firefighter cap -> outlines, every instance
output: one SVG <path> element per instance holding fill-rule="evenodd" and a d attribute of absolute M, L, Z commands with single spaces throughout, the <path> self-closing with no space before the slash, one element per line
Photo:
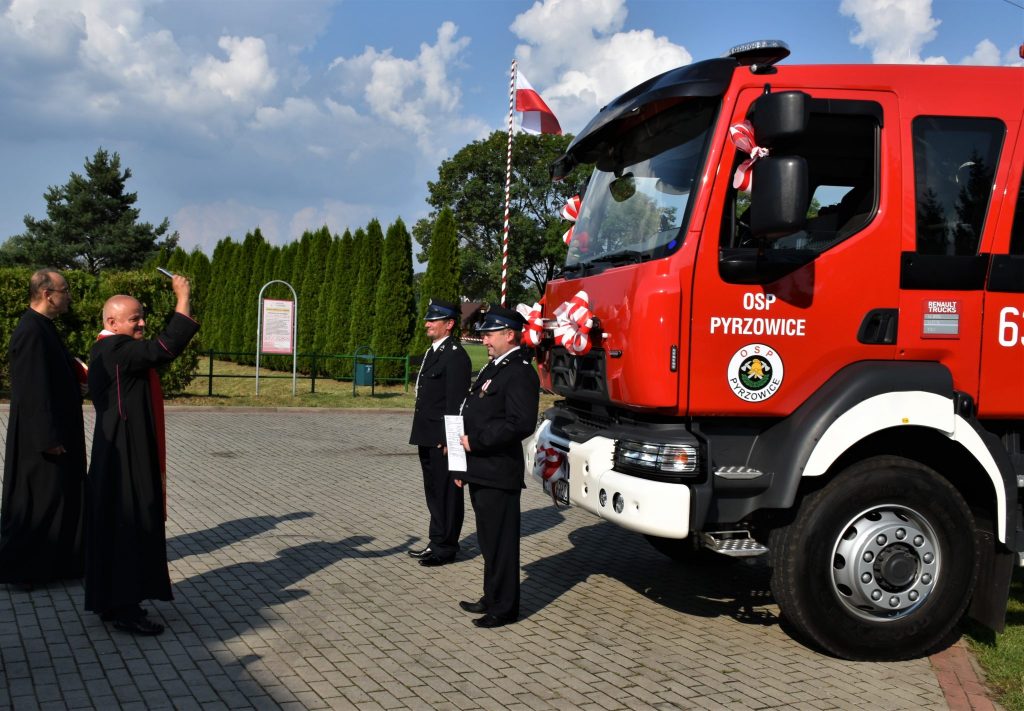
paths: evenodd
<path fill-rule="evenodd" d="M 457 319 L 458 310 L 456 306 L 448 302 L 431 299 L 429 303 L 423 321 L 429 321 L 453 319 Z"/>
<path fill-rule="evenodd" d="M 506 329 L 511 329 L 520 333 L 525 323 L 525 319 L 518 312 L 495 305 L 491 305 L 486 312 L 482 315 L 482 319 L 476 323 L 474 327 L 476 331 L 482 332 L 495 331 Z"/>

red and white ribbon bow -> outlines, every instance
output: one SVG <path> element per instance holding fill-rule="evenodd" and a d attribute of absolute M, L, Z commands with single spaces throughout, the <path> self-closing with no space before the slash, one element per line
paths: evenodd
<path fill-rule="evenodd" d="M 539 345 L 542 337 L 543 329 L 542 307 L 539 303 L 535 303 L 532 307 L 527 307 L 525 304 L 519 303 L 516 308 L 517 312 L 521 314 L 526 320 L 526 324 L 523 330 L 523 340 L 526 345 L 535 347 Z"/>
<path fill-rule="evenodd" d="M 535 457 L 535 471 L 539 471 L 541 478 L 546 481 L 552 480 L 550 479 L 560 472 L 563 457 L 559 451 L 551 447 L 538 447 Z"/>
<path fill-rule="evenodd" d="M 737 149 L 749 154 L 750 158 L 744 161 L 737 167 L 733 180 L 733 187 L 742 191 L 750 191 L 752 186 L 752 166 L 758 159 L 769 156 L 769 149 L 756 145 L 753 127 L 749 121 L 744 121 L 730 127 L 730 137 Z"/>
<path fill-rule="evenodd" d="M 561 214 L 563 218 L 575 223 L 578 217 L 581 201 L 580 195 L 576 195 L 571 198 L 562 209 Z M 567 247 L 571 241 L 575 224 L 565 232 L 562 238 Z"/>
<path fill-rule="evenodd" d="M 588 294 L 584 291 L 579 291 L 573 298 L 559 306 L 554 313 L 556 324 L 554 331 L 555 342 L 564 347 L 574 356 L 585 355 L 591 348 L 589 333 L 593 325 L 593 315 L 590 309 Z"/>

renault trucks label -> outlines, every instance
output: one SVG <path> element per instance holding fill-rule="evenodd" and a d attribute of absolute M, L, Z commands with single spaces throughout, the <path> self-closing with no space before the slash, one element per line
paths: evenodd
<path fill-rule="evenodd" d="M 924 299 L 922 338 L 943 339 L 959 339 L 960 302 L 954 299 Z"/>
<path fill-rule="evenodd" d="M 778 392 L 783 380 L 784 372 L 783 360 L 775 350 L 765 344 L 755 343 L 740 348 L 731 359 L 728 369 L 728 380 L 733 394 L 743 400 L 750 402 L 760 402 L 768 399 Z"/>

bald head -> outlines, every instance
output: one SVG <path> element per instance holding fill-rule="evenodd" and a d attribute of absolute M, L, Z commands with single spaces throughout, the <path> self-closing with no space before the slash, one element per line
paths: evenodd
<path fill-rule="evenodd" d="M 138 340 L 143 338 L 145 323 L 142 306 L 138 300 L 130 296 L 124 295 L 117 295 L 108 299 L 104 304 L 102 316 L 105 329 L 117 335 L 126 335 Z"/>

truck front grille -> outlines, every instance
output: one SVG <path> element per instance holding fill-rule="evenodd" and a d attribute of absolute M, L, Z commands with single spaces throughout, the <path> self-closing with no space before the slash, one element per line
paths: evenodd
<path fill-rule="evenodd" d="M 550 354 L 551 361 L 550 368 L 553 389 L 556 393 L 570 397 L 582 397 L 604 401 L 608 398 L 605 368 L 604 350 L 594 349 L 582 356 L 574 356 L 563 347 L 555 347 Z"/>

